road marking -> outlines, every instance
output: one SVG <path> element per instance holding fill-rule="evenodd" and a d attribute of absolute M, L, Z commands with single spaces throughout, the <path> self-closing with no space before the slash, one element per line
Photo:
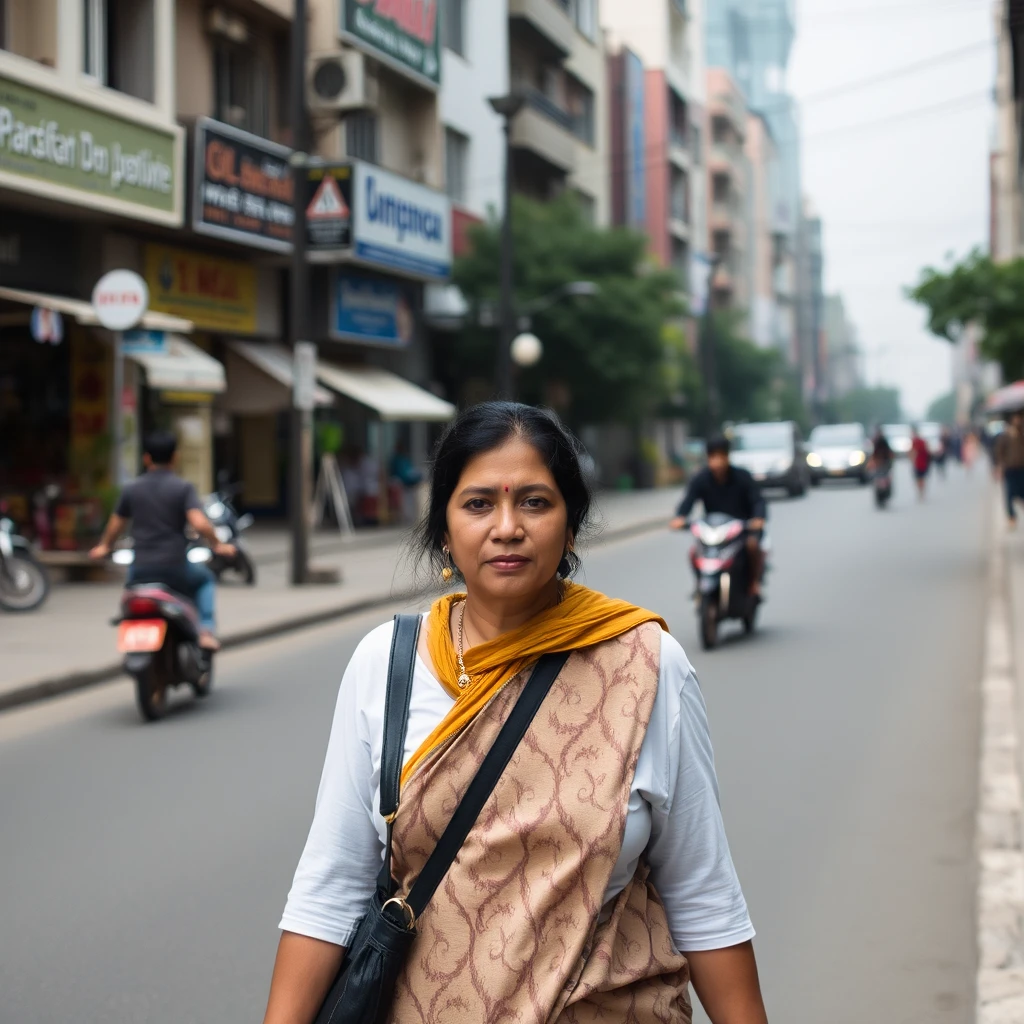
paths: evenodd
<path fill-rule="evenodd" d="M 1024 808 L 1020 770 L 1017 690 L 1009 609 L 1004 527 L 998 501 L 993 502 L 993 529 L 990 547 L 989 597 L 982 689 L 980 790 L 976 829 L 979 873 L 976 905 L 978 958 L 976 1018 L 978 1024 L 1016 1024 L 1024 1019 L 1024 852 L 1021 814 Z"/>

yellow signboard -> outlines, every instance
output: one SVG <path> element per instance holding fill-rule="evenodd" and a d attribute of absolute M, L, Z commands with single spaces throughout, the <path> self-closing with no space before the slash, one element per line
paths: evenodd
<path fill-rule="evenodd" d="M 190 319 L 200 329 L 237 334 L 255 334 L 257 329 L 257 272 L 254 266 L 241 262 L 159 245 L 147 245 L 145 249 L 145 275 L 150 294 L 150 309 Z"/>

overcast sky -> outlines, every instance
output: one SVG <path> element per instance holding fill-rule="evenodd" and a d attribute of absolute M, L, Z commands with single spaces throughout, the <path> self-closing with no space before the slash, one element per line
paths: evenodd
<path fill-rule="evenodd" d="M 923 265 L 943 263 L 947 251 L 962 255 L 976 245 L 987 245 L 988 157 L 994 119 L 991 96 L 996 68 L 991 0 L 798 0 L 797 39 L 789 69 L 789 86 L 802 103 L 804 190 L 824 220 L 826 290 L 842 293 L 866 354 L 867 382 L 899 385 L 907 415 L 920 416 L 932 399 L 950 390 L 949 346 L 926 333 L 922 310 L 902 296 L 902 287 L 915 281 Z M 863 80 L 957 52 L 926 67 L 868 86 L 845 89 Z"/>

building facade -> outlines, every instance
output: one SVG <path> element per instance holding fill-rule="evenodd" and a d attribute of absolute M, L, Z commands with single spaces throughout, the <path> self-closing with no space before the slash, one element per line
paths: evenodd
<path fill-rule="evenodd" d="M 827 358 L 826 373 L 828 398 L 833 400 L 841 398 L 864 385 L 861 363 L 862 355 L 858 341 L 856 329 L 848 317 L 842 295 L 829 295 L 824 298 L 823 306 L 825 349 Z"/>
<path fill-rule="evenodd" d="M 609 222 L 609 193 L 607 171 L 607 95 L 603 36 L 598 21 L 598 0 L 508 0 L 508 63 L 510 88 L 524 97 L 525 105 L 512 122 L 512 168 L 514 188 L 518 193 L 539 200 L 550 199 L 568 190 L 575 194 L 592 222 L 603 226 Z"/>
<path fill-rule="evenodd" d="M 706 147 L 706 89 L 703 54 L 703 0 L 684 3 L 674 0 L 604 0 L 601 16 L 608 35 L 611 128 L 610 153 L 613 222 L 646 231 L 657 261 L 676 272 L 681 291 L 690 296 L 694 262 L 705 257 L 707 248 Z"/>

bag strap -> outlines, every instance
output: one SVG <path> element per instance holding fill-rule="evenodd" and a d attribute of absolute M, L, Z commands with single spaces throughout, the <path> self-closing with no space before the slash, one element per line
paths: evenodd
<path fill-rule="evenodd" d="M 395 615 L 387 681 L 380 776 L 380 814 L 387 824 L 385 856 L 377 885 L 390 896 L 393 890 L 391 873 L 392 825 L 399 806 L 401 775 L 419 633 L 422 620 L 420 615 Z"/>
<path fill-rule="evenodd" d="M 462 846 L 558 675 L 572 652 L 560 652 L 542 656 L 528 680 L 509 717 L 503 726 L 445 830 L 405 900 L 416 920 L 430 901 Z"/>

